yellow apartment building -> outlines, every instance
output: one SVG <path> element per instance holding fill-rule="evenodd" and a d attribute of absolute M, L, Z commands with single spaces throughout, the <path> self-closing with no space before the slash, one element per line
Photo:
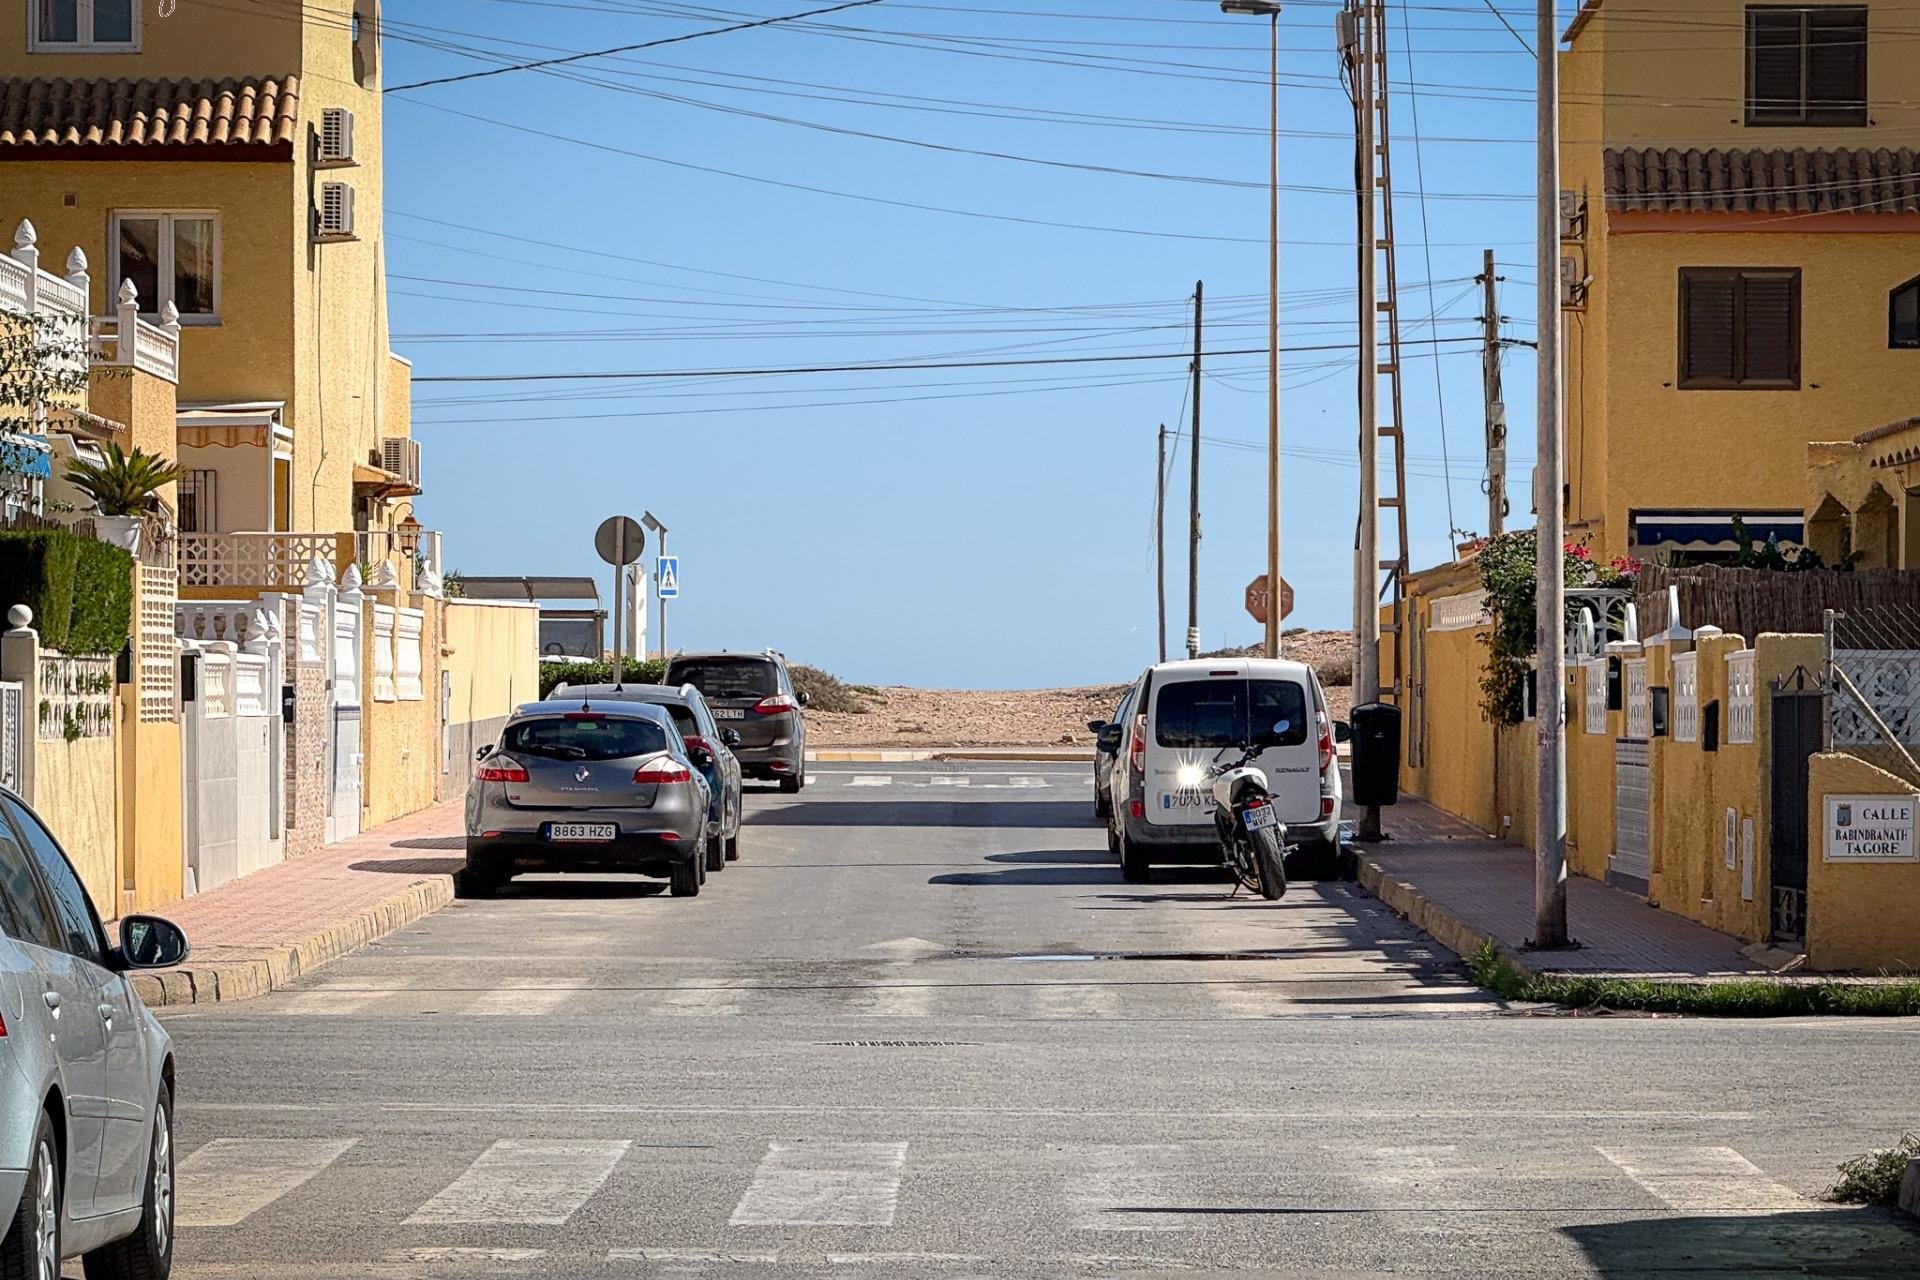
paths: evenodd
<path fill-rule="evenodd" d="M 92 313 L 111 314 L 122 281 L 132 281 L 147 320 L 178 317 L 181 339 L 178 433 L 172 449 L 184 471 L 179 496 L 183 587 L 300 585 L 269 573 L 236 578 L 216 562 L 221 556 L 281 558 L 303 570 L 312 548 L 269 540 L 215 542 L 208 536 L 289 531 L 392 530 L 408 516 L 418 487 L 418 454 L 410 439 L 410 368 L 389 351 L 383 240 L 379 9 L 377 0 L 245 0 L 160 6 L 153 0 L 29 0 L 0 19 L 0 214 L 33 220 L 44 243 L 81 246 L 92 266 Z M 389 554 L 376 533 L 365 559 Z"/>
<path fill-rule="evenodd" d="M 1590 539 L 1597 554 L 1709 561 L 1732 550 L 1732 516 L 1743 516 L 1754 536 L 1804 542 L 1808 444 L 1846 439 L 1920 412 L 1920 98 L 1919 0 L 1810 5 L 1699 0 L 1669 7 L 1587 0 L 1567 33 L 1562 103 L 1562 287 L 1566 326 L 1568 536 Z M 1883 551 L 1868 548 L 1861 564 L 1875 568 Z"/>

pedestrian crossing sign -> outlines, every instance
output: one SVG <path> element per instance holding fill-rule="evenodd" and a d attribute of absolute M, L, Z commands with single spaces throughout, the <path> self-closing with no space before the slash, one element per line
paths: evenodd
<path fill-rule="evenodd" d="M 660 556 L 657 563 L 657 597 L 662 600 L 675 599 L 679 596 L 678 577 L 678 557 Z"/>

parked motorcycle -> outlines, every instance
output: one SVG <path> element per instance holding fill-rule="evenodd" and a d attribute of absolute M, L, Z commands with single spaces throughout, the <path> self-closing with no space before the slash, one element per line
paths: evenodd
<path fill-rule="evenodd" d="M 1270 901 L 1280 899 L 1287 890 L 1284 862 L 1283 826 L 1273 805 L 1265 773 L 1251 763 L 1262 750 L 1258 744 L 1249 747 L 1239 760 L 1231 764 L 1217 764 L 1206 773 L 1214 803 L 1214 821 L 1226 865 L 1241 884 Z"/>

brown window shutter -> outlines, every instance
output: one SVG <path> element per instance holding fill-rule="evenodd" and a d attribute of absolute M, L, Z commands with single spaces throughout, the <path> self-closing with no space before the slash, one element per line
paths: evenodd
<path fill-rule="evenodd" d="M 1738 376 L 1735 354 L 1736 293 L 1737 277 L 1727 272 L 1686 272 L 1681 280 L 1681 385 L 1732 385 Z"/>
<path fill-rule="evenodd" d="M 1806 78 L 1807 118 L 1817 122 L 1844 123 L 1867 123 L 1867 12 L 1862 8 L 1811 9 L 1808 14 Z"/>
<path fill-rule="evenodd" d="M 1746 273 L 1740 278 L 1739 331 L 1741 354 L 1739 380 L 1743 383 L 1798 384 L 1799 376 L 1798 274 L 1783 273 Z"/>
<path fill-rule="evenodd" d="M 1803 77 L 1803 14 L 1796 9 L 1748 9 L 1749 74 L 1748 79 L 1748 119 L 1762 122 L 1799 121 L 1804 112 Z"/>

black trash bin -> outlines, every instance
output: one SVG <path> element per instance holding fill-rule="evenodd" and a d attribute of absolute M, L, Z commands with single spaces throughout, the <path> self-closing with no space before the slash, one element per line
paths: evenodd
<path fill-rule="evenodd" d="M 1351 712 L 1351 774 L 1353 786 L 1349 802 L 1360 807 L 1390 806 L 1397 803 L 1401 760 L 1401 709 L 1395 705 L 1375 702 L 1354 707 Z"/>

